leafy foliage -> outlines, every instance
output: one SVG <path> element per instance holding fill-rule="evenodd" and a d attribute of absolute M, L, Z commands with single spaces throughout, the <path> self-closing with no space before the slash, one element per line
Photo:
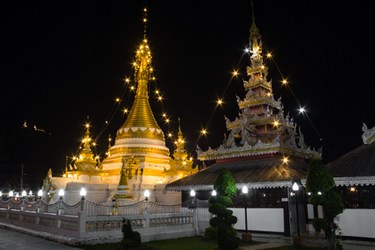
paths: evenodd
<path fill-rule="evenodd" d="M 227 169 L 223 169 L 220 173 L 218 177 L 215 182 L 214 187 L 217 192 L 217 196 L 210 197 L 209 201 L 210 205 L 209 209 L 210 213 L 215 215 L 210 221 L 210 227 L 206 229 L 205 234 L 207 238 L 215 239 L 218 245 L 218 249 L 224 250 L 233 250 L 238 248 L 239 241 L 236 237 L 236 232 L 232 226 L 237 222 L 237 217 L 233 216 L 233 211 L 226 208 L 233 205 L 231 197 L 235 195 L 237 191 L 236 185 L 230 173 Z"/>
<path fill-rule="evenodd" d="M 309 199 L 310 203 L 314 205 L 321 205 L 323 208 L 324 219 L 314 219 L 313 225 L 316 231 L 324 230 L 326 238 L 331 242 L 332 247 L 335 247 L 336 232 L 338 225 L 333 221 L 339 214 L 343 212 L 344 208 L 341 197 L 337 192 L 333 189 L 335 185 L 334 180 L 328 170 L 323 164 L 320 160 L 315 160 L 310 161 L 308 173 L 306 183 L 306 188 L 308 192 L 311 192 L 311 196 Z M 321 192 L 320 194 L 317 192 Z"/>

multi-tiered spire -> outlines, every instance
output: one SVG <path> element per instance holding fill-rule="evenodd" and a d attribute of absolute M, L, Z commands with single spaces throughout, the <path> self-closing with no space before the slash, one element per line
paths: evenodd
<path fill-rule="evenodd" d="M 237 102 L 239 109 L 239 117 L 232 121 L 225 117 L 228 135 L 225 135 L 224 142 L 219 148 L 214 150 L 210 148 L 207 152 L 198 151 L 198 157 L 202 160 L 207 160 L 238 157 L 279 153 L 307 157 L 319 157 L 318 153 L 306 147 L 303 141 L 303 135 L 300 130 L 297 135 L 297 126 L 289 116 L 284 116 L 283 105 L 282 107 L 281 98 L 275 100 L 272 88 L 272 81 L 268 79 L 268 69 L 263 60 L 263 52 L 261 36 L 253 18 L 253 20 L 250 30 L 249 45 L 250 65 L 246 68 L 248 79 L 243 81 L 243 85 L 246 92 L 244 99 L 237 97 Z"/>

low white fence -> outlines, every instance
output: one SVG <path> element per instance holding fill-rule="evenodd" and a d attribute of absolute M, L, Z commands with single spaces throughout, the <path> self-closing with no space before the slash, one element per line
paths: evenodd
<path fill-rule="evenodd" d="M 375 209 L 360 209 L 345 209 L 342 214 L 338 215 L 338 225 L 341 230 L 342 236 L 360 237 L 367 238 L 375 238 Z"/>
<path fill-rule="evenodd" d="M 72 205 L 67 204 L 61 200 L 53 204 L 48 204 L 40 200 L 33 202 L 25 201 L 27 200 L 15 201 L 10 199 L 5 201 L 0 200 L 0 222 L 42 232 L 48 232 L 54 234 L 72 237 L 67 244 L 106 242 L 118 242 L 122 237 L 121 229 L 123 220 L 125 219 L 130 221 L 134 229 L 140 232 L 144 242 L 153 240 L 195 236 L 197 232 L 197 227 L 195 210 L 181 207 L 181 204 L 173 205 L 165 205 L 153 202 L 146 202 L 144 201 L 125 206 L 107 206 L 93 203 L 88 201 L 82 200 L 76 204 Z"/>

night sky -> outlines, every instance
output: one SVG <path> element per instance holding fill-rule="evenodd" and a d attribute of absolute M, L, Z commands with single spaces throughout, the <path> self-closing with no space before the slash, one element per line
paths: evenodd
<path fill-rule="evenodd" d="M 143 37 L 142 13 L 144 1 L 79 1 L 56 0 L 52 1 L 7 1 L 0 6 L 0 79 L 1 83 L 0 100 L 0 187 L 17 187 L 20 183 L 21 166 L 24 165 L 24 187 L 39 188 L 48 169 L 52 168 L 54 175 L 61 174 L 65 166 L 65 155 L 72 156 L 78 148 L 88 115 L 94 138 L 99 135 L 97 152 L 103 155 L 107 147 L 109 134 L 114 135 L 125 119 L 122 109 L 131 107 L 132 95 L 126 92 L 120 105 L 114 103 L 126 87 L 121 79 L 132 75 L 132 63 L 136 48 Z M 315 148 L 323 147 L 323 162 L 329 162 L 361 145 L 362 121 L 372 128 L 375 124 L 374 105 L 374 67 L 373 8 L 363 1 L 348 3 L 341 1 L 286 1 L 254 0 L 255 21 L 262 35 L 264 50 L 272 52 L 276 64 L 266 60 L 276 99 L 281 95 L 285 109 L 302 128 L 307 144 Z M 153 63 L 157 80 L 150 85 L 151 90 L 159 89 L 165 99 L 161 106 L 152 93 L 150 101 L 156 118 L 166 134 L 170 130 L 161 119 L 161 111 L 167 112 L 172 120 L 171 128 L 176 132 L 179 118 L 190 151 L 196 143 L 203 149 L 219 146 L 223 139 L 225 124 L 224 115 L 233 120 L 238 113 L 235 96 L 244 97 L 242 79 L 246 79 L 245 68 L 249 60 L 244 50 L 248 43 L 249 31 L 252 19 L 250 1 L 232 0 L 219 1 L 149 0 L 147 4 L 149 11 L 148 37 L 153 55 Z M 308 117 L 297 114 L 299 103 L 307 109 Z M 198 140 L 199 131 L 206 126 L 210 134 Z M 288 79 L 292 91 L 280 85 L 283 77 Z M 216 102 L 219 97 L 224 98 L 224 106 L 215 110 Z M 232 79 L 231 72 L 237 68 L 241 74 L 237 79 Z M 112 122 L 103 130 L 106 120 Z M 29 127 L 21 128 L 25 120 Z"/>

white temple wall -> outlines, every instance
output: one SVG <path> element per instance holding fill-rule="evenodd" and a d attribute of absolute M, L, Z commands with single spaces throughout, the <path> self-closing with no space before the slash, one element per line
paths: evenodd
<path fill-rule="evenodd" d="M 375 209 L 345 209 L 342 214 L 338 215 L 338 225 L 341 230 L 342 236 L 362 237 L 367 238 L 375 238 L 375 232 L 374 228 L 375 224 Z"/>
<path fill-rule="evenodd" d="M 277 232 L 284 232 L 284 217 L 282 208 L 247 208 L 247 216 L 248 230 L 251 231 Z M 233 215 L 237 217 L 237 223 L 233 226 L 237 230 L 245 230 L 245 208 L 229 208 L 233 211 Z"/>

